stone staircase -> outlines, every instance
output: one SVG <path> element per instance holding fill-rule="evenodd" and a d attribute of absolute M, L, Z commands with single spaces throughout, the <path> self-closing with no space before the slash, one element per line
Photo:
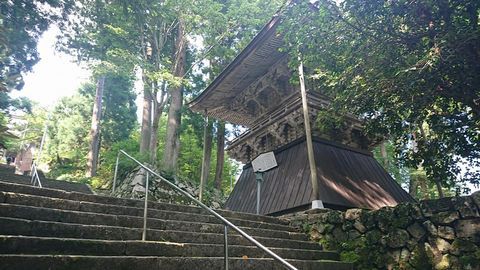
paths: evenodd
<path fill-rule="evenodd" d="M 90 194 L 94 194 L 93 193 L 89 186 L 85 184 L 81 183 L 69 182 L 65 181 L 55 180 L 45 178 L 43 175 L 39 177 L 43 186 L 43 187 L 68 191 L 72 191 Z M 0 164 L 0 179 L 6 179 L 2 181 L 6 181 L 26 185 L 30 185 L 31 180 L 30 176 L 16 175 L 15 172 L 15 167 L 3 164 Z"/>
<path fill-rule="evenodd" d="M 141 241 L 143 222 L 143 201 L 110 197 L 38 187 L 8 182 L 9 178 L 0 178 L 0 269 L 70 269 L 126 269 L 130 270 L 145 269 L 179 270 L 184 269 L 223 269 L 223 226 L 215 217 L 206 214 L 203 209 L 196 207 L 153 202 L 149 202 L 147 241 Z M 323 251 L 319 245 L 309 241 L 307 236 L 288 226 L 286 221 L 277 218 L 225 211 L 217 211 L 222 215 L 276 253 L 300 269 L 352 270 L 352 265 L 339 261 L 339 253 Z M 286 269 L 231 229 L 229 232 L 229 269 Z"/>

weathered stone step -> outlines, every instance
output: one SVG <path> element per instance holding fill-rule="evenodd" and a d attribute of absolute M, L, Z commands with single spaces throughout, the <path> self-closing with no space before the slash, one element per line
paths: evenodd
<path fill-rule="evenodd" d="M 47 237 L 72 238 L 112 240 L 137 240 L 141 239 L 142 229 L 110 226 L 102 225 L 90 225 L 44 221 L 34 221 L 16 218 L 0 217 L 0 235 L 17 235 Z M 223 234 L 193 232 L 189 231 L 163 230 L 147 230 L 147 240 L 156 241 L 166 241 L 180 243 L 198 243 L 223 244 L 224 241 Z M 255 237 L 256 240 L 268 247 L 285 248 L 312 250 L 319 250 L 322 248 L 317 244 L 313 242 L 294 240 L 264 237 Z M 249 241 L 239 235 L 229 234 L 229 243 L 233 245 L 244 245 L 248 246 L 252 245 Z"/>
<path fill-rule="evenodd" d="M 107 256 L 151 256 L 174 257 L 221 257 L 224 253 L 224 244 L 198 244 L 184 243 L 182 244 L 165 242 L 137 241 L 122 241 L 100 240 L 78 239 L 69 238 L 65 239 L 61 238 L 30 237 L 26 236 L 4 236 L 0 235 L 0 254 L 27 254 L 58 255 L 84 255 Z M 311 260 L 339 260 L 339 253 L 324 251 L 294 249 L 276 248 L 270 249 L 283 258 L 288 259 Z M 247 246 L 229 245 L 229 256 L 234 257 L 264 258 L 269 256 L 265 252 L 254 246 Z"/>
<path fill-rule="evenodd" d="M 76 201 L 88 202 L 107 205 L 132 207 L 143 208 L 143 201 L 131 199 L 117 198 L 105 196 L 86 194 L 74 192 L 68 192 L 54 189 L 31 187 L 33 186 L 9 183 L 0 181 L 0 191 L 20 193 L 46 197 L 71 200 Z M 241 219 L 252 221 L 282 225 L 288 227 L 288 221 L 273 217 L 236 212 L 224 210 L 215 210 L 221 215 L 228 218 Z M 181 212 L 206 215 L 206 211 L 199 207 L 155 202 L 149 202 L 149 207 L 153 209 L 162 210 L 166 210 L 174 212 Z"/>
<path fill-rule="evenodd" d="M 135 216 L 115 215 L 65 210 L 19 205 L 0 203 L 0 216 L 32 220 L 50 221 L 67 223 L 71 223 L 93 225 L 104 225 L 120 227 L 135 228 L 143 228 L 143 218 Z M 173 220 L 167 220 L 148 218 L 147 225 L 148 229 L 165 230 L 169 230 L 210 233 L 223 233 L 224 226 L 220 224 L 193 222 L 189 222 Z M 273 238 L 278 238 L 295 240 L 308 241 L 306 234 L 274 230 L 252 228 L 248 227 L 241 227 L 241 229 L 253 236 L 259 236 Z M 236 232 L 232 230 L 232 233 L 236 234 Z"/>
<path fill-rule="evenodd" d="M 4 164 L 0 164 L 0 173 L 4 173 L 13 174 L 15 173 L 15 166 Z"/>
<path fill-rule="evenodd" d="M 88 194 L 93 194 L 93 193 L 89 186 L 83 183 L 78 183 L 59 180 L 54 180 L 50 179 L 40 178 L 43 187 L 45 188 L 61 190 L 69 192 L 76 192 Z M 30 176 L 26 176 L 11 174 L 0 173 L 0 180 L 10 183 L 24 185 L 31 186 L 31 180 Z"/>
<path fill-rule="evenodd" d="M 39 207 L 66 210 L 104 214 L 127 216 L 132 216 L 143 217 L 144 208 L 142 204 L 142 208 L 93 203 L 89 202 L 82 202 L 64 199 L 51 198 L 47 197 L 9 192 L 0 192 L 0 203 L 2 202 L 14 205 L 22 205 Z M 165 210 L 151 209 L 149 206 L 148 215 L 151 218 L 167 220 L 174 220 L 190 222 L 194 222 L 216 224 L 221 224 L 220 220 L 211 215 L 195 214 L 191 213 L 177 212 Z M 293 233 L 297 231 L 295 228 L 288 226 L 266 222 L 253 221 L 235 218 L 228 218 L 228 220 L 238 226 L 291 232 Z"/>
<path fill-rule="evenodd" d="M 0 255 L 0 261 L 1 269 L 6 270 L 34 270 L 39 269 L 60 270 L 95 269 L 110 270 L 142 270 L 147 269 L 156 270 L 187 270 L 198 269 L 219 270 L 224 269 L 224 261 L 223 257 L 212 258 L 154 257 L 147 257 L 117 256 L 109 257 L 105 256 L 39 255 Z M 275 270 L 286 269 L 272 259 L 262 258 L 229 258 L 229 269 L 236 270 Z M 289 260 L 290 263 L 303 270 L 353 270 L 352 264 L 337 261 L 317 260 Z"/>

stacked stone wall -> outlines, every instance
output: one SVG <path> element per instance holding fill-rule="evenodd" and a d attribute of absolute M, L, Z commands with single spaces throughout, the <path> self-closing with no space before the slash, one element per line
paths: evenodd
<path fill-rule="evenodd" d="M 402 203 L 395 207 L 387 207 L 372 211 L 359 209 L 351 209 L 344 212 L 324 209 L 312 210 L 287 216 L 291 223 L 309 234 L 314 241 L 318 241 L 328 250 L 335 250 L 340 252 L 343 260 L 355 262 L 357 269 L 469 269 L 480 269 L 480 191 L 469 196 L 445 198 L 436 200 L 428 200 L 417 203 Z"/>

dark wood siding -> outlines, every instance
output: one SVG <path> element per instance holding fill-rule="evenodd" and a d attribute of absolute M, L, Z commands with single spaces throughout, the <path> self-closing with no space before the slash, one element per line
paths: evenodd
<path fill-rule="evenodd" d="M 369 153 L 353 149 L 320 139 L 314 139 L 314 149 L 318 175 L 320 199 L 326 204 L 344 207 L 356 207 L 372 209 L 377 209 L 384 206 L 392 206 L 404 201 L 413 201 L 408 193 L 403 190 Z M 261 214 L 271 214 L 310 204 L 312 192 L 305 139 L 301 139 L 275 151 L 278 167 L 265 173 L 261 193 Z M 254 213 L 256 208 L 256 179 L 252 168 L 249 163 L 244 169 L 227 202 L 225 208 L 236 211 Z"/>

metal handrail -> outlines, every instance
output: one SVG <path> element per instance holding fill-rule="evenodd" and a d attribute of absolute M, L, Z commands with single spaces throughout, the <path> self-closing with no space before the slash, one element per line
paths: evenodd
<path fill-rule="evenodd" d="M 252 237 L 238 227 L 216 212 L 195 198 L 190 194 L 152 170 L 141 163 L 136 159 L 124 151 L 120 150 L 117 156 L 114 176 L 113 185 L 113 192 L 115 191 L 117 174 L 118 169 L 118 165 L 120 154 L 124 155 L 136 163 L 147 171 L 146 192 L 145 200 L 144 219 L 144 231 L 142 238 L 146 235 L 146 220 L 148 189 L 148 175 L 151 174 L 161 180 L 153 179 L 160 184 L 162 180 L 168 185 L 176 191 L 183 195 L 208 212 L 223 222 L 224 226 L 224 250 L 225 254 L 224 261 L 225 270 L 228 270 L 228 227 L 230 227 L 259 248 L 265 252 L 273 258 L 282 264 L 288 269 L 293 270 L 299 270 L 292 265 L 272 251 L 260 243 Z"/>
<path fill-rule="evenodd" d="M 35 162 L 33 162 L 31 168 L 31 181 L 30 181 L 33 186 L 39 185 L 38 186 L 38 187 L 42 187 L 42 186 L 38 172 L 37 167 Z"/>

